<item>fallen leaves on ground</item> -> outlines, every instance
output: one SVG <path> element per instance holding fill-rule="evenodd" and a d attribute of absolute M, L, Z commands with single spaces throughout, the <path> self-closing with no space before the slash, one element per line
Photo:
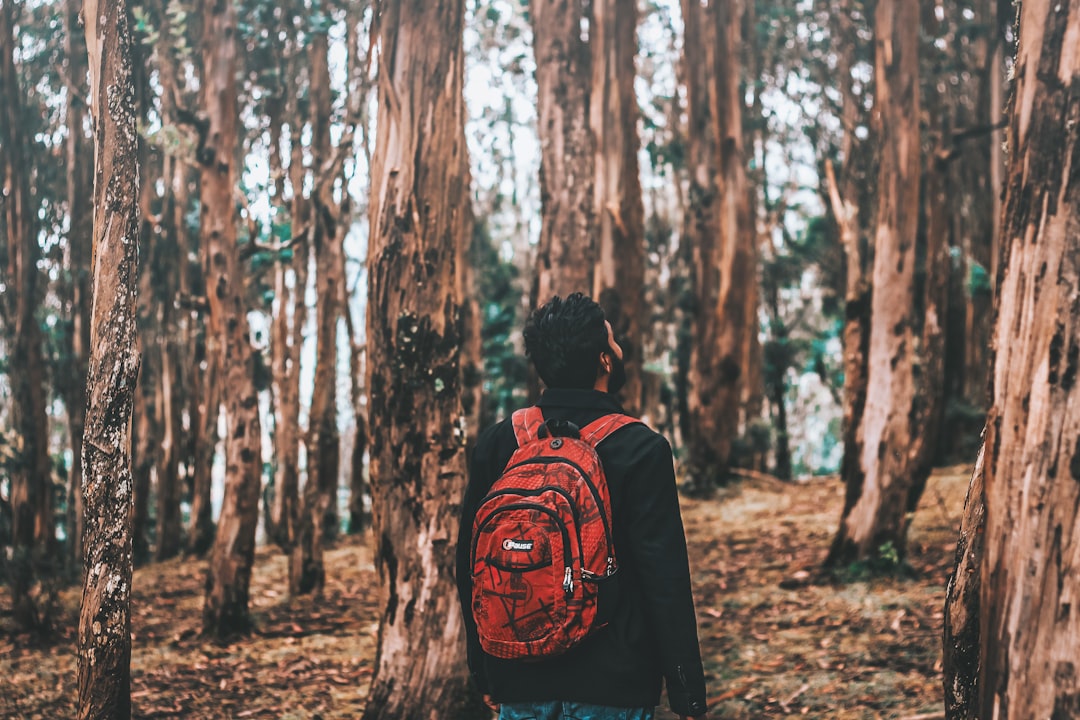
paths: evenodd
<path fill-rule="evenodd" d="M 743 481 L 708 500 L 684 499 L 683 510 L 692 562 L 702 650 L 709 684 L 711 717 L 731 720 L 807 717 L 834 720 L 894 720 L 942 717 L 940 636 L 944 587 L 950 570 L 967 481 L 966 468 L 939 471 L 930 482 L 910 533 L 910 574 L 892 577 L 850 577 L 824 580 L 818 569 L 839 519 L 844 488 L 835 478 L 786 485 L 763 477 Z M 202 640 L 199 633 L 205 565 L 198 560 L 175 560 L 137 570 L 132 607 L 132 699 L 136 718 L 271 718 L 278 720 L 352 719 L 361 715 L 373 668 L 378 614 L 377 578 L 366 542 L 347 538 L 326 554 L 327 584 L 323 599 L 287 597 L 286 559 L 272 547 L 258 551 L 251 592 L 255 633 L 224 647 Z M 74 716 L 76 667 L 74 646 L 80 588 L 64 590 L 58 636 L 47 645 L 13 633 L 7 590 L 0 590 L 0 718 L 46 719 Z M 675 717 L 663 709 L 657 720 Z"/>

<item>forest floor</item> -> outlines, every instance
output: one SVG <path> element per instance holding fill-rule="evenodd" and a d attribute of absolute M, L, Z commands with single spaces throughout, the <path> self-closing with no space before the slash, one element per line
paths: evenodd
<path fill-rule="evenodd" d="M 710 717 L 730 720 L 793 717 L 863 720 L 931 720 L 942 717 L 941 635 L 944 588 L 954 560 L 954 547 L 968 479 L 968 468 L 940 469 L 931 479 L 910 533 L 910 573 L 882 578 L 853 568 L 840 583 L 804 584 L 825 554 L 840 514 L 844 488 L 835 478 L 788 485 L 766 478 L 744 480 L 710 500 L 683 499 L 683 510 L 691 554 L 702 647 L 710 693 Z M 327 589 L 321 602 L 286 597 L 286 559 L 268 547 L 258 552 L 250 594 L 257 631 L 250 637 L 226 647 L 200 641 L 198 635 L 205 564 L 187 559 L 156 564 L 137 570 L 134 581 L 132 684 L 134 715 L 139 718 L 263 718 L 305 720 L 360 717 L 372 671 L 377 630 L 377 579 L 368 542 L 348 539 L 326 554 Z M 72 588 L 61 593 L 60 636 L 48 645 L 11 632 L 10 598 L 0 589 L 0 718 L 73 718 L 76 689 L 75 635 L 80 589 Z M 675 717 L 661 710 L 658 720 Z"/>

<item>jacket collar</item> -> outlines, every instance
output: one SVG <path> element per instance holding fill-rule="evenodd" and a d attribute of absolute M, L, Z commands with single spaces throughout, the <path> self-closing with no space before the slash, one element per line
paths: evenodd
<path fill-rule="evenodd" d="M 601 410 L 614 413 L 624 413 L 623 409 L 616 398 L 611 394 L 592 389 L 548 388 L 544 391 L 537 404 L 541 408 L 558 407 Z"/>

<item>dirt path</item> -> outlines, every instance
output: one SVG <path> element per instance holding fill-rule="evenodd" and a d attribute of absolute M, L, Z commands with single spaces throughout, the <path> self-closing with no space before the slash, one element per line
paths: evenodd
<path fill-rule="evenodd" d="M 722 497 L 707 501 L 684 500 L 684 515 L 691 551 L 703 651 L 710 684 L 712 717 L 733 720 L 791 717 L 866 720 L 933 716 L 941 710 L 940 661 L 941 607 L 967 481 L 965 469 L 937 473 L 930 483 L 911 533 L 912 579 L 856 579 L 845 584 L 783 588 L 779 584 L 820 561 L 838 518 L 843 488 L 833 479 L 792 486 L 763 480 L 746 481 Z M 272 718 L 276 720 L 327 720 L 360 716 L 373 664 L 377 623 L 377 588 L 369 547 L 350 542 L 326 554 L 328 583 L 324 602 L 290 601 L 285 595 L 285 559 L 268 548 L 259 552 L 251 591 L 258 633 L 226 648 L 204 643 L 197 637 L 202 597 L 203 564 L 179 561 L 154 565 L 136 572 L 133 608 L 133 704 L 138 718 Z M 0 589 L 0 718 L 57 718 L 74 716 L 75 670 L 74 636 L 79 590 L 63 592 L 62 639 L 47 648 L 10 633 L 10 599 Z M 660 720 L 675 717 L 661 711 Z"/>

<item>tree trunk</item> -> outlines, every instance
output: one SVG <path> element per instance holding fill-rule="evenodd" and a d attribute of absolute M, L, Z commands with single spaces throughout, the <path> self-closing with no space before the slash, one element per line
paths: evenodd
<path fill-rule="evenodd" d="M 914 324 L 916 238 L 919 213 L 920 154 L 918 56 L 919 4 L 894 0 L 878 0 L 875 19 L 875 116 L 881 151 L 878 184 L 879 201 L 876 227 L 866 401 L 860 431 L 862 446 L 858 462 L 863 481 L 853 504 L 850 495 L 828 561 L 834 565 L 875 558 L 880 554 L 904 557 L 909 519 L 907 507 L 918 457 L 910 450 L 919 430 L 915 422 L 916 366 L 919 360 Z"/>
<path fill-rule="evenodd" d="M 968 488 L 956 551 L 956 568 L 947 585 L 944 617 L 943 642 L 944 690 L 947 720 L 980 720 L 981 716 L 979 705 L 980 693 L 978 681 L 980 663 L 980 593 L 985 524 L 984 450 L 980 450 Z"/>
<path fill-rule="evenodd" d="M 834 13 L 830 13 L 832 45 L 837 56 L 837 76 L 840 93 L 843 131 L 841 145 L 842 177 L 838 179 L 831 160 L 825 163 L 829 208 L 837 226 L 846 262 L 845 283 L 845 314 L 843 330 L 843 363 L 844 377 L 842 430 L 843 452 L 840 474 L 845 486 L 844 517 L 848 514 L 860 497 L 865 475 L 861 465 L 863 442 L 861 426 L 866 402 L 871 311 L 873 289 L 869 275 L 871 252 L 863 244 L 863 224 L 859 219 L 864 193 L 860 192 L 856 153 L 868 154 L 869 142 L 858 143 L 855 132 L 864 111 L 860 99 L 855 96 L 853 76 L 858 38 L 852 18 L 852 0 L 842 0 Z"/>
<path fill-rule="evenodd" d="M 462 625 L 453 578 L 459 501 L 465 485 L 464 421 L 460 396 L 462 269 L 457 263 L 461 246 L 470 239 L 469 183 L 464 126 L 462 31 L 464 22 L 464 0 L 429 0 L 387 4 L 381 18 L 378 134 L 371 176 L 368 326 L 368 379 L 371 432 L 370 471 L 373 491 L 377 565 L 385 600 L 375 670 L 364 720 L 464 718 L 469 697 Z"/>
<path fill-rule="evenodd" d="M 30 190 L 30 168 L 27 157 L 28 145 L 22 122 L 22 96 L 14 62 L 14 29 L 17 8 L 14 2 L 6 1 L 0 9 L 0 80 L 3 84 L 0 94 L 0 145 L 2 152 L 4 222 L 8 236 L 4 300 L 5 324 L 12 337 L 7 365 L 8 382 L 12 390 L 12 424 L 22 448 L 10 474 L 9 498 L 12 511 L 13 554 L 8 564 L 15 622 L 24 629 L 45 630 L 49 626 L 48 609 L 34 598 L 33 586 L 49 574 L 56 534 L 52 513 L 52 475 L 48 449 L 45 374 L 41 329 L 36 314 L 41 297 L 37 264 L 41 252 Z"/>
<path fill-rule="evenodd" d="M 235 11 L 228 0 L 206 0 L 202 5 L 203 35 L 202 108 L 209 122 L 204 144 L 198 150 L 201 172 L 200 195 L 203 262 L 209 306 L 209 338 L 217 338 L 222 349 L 221 370 L 227 392 L 225 398 L 227 427 L 225 492 L 216 538 L 211 552 L 203 619 L 203 633 L 222 639 L 250 628 L 248 609 L 249 583 L 254 554 L 262 466 L 259 403 L 254 383 L 255 353 L 251 344 L 246 314 L 245 285 L 237 250 L 234 194 L 238 175 L 235 165 L 238 117 L 236 75 L 237 32 Z"/>
<path fill-rule="evenodd" d="M 702 23 L 701 31 L 688 33 L 685 43 L 688 72 L 688 113 L 691 102 L 690 82 L 703 85 L 693 91 L 695 108 L 690 133 L 706 131 L 709 141 L 693 152 L 691 206 L 695 259 L 698 270 L 696 280 L 697 338 L 691 360 L 689 404 L 688 472 L 694 487 L 704 491 L 727 481 L 733 443 L 739 428 L 742 371 L 746 354 L 747 304 L 755 296 L 756 270 L 753 264 L 755 229 L 750 206 L 743 148 L 743 102 L 740 90 L 741 25 L 739 3 L 716 2 L 705 9 L 684 2 L 685 26 Z M 692 68 L 703 60 L 704 69 Z M 697 107 L 707 98 L 706 109 Z"/>
<path fill-rule="evenodd" d="M 537 251 L 536 270 L 531 296 L 532 308 L 545 303 L 554 295 L 565 296 L 576 291 L 589 293 L 593 286 L 593 269 L 597 259 L 594 204 L 594 155 L 596 146 L 589 124 L 589 90 L 591 81 L 589 47 L 582 38 L 583 0 L 530 0 L 529 6 L 532 24 L 538 99 L 538 131 L 541 147 L 540 188 L 542 207 L 542 223 Z"/>
<path fill-rule="evenodd" d="M 68 270 L 71 276 L 70 304 L 71 324 L 68 336 L 69 376 L 57 384 L 64 388 L 64 401 L 67 408 L 72 457 L 67 504 L 67 530 L 72 558 L 78 568 L 82 561 L 83 506 L 82 487 L 82 438 L 85 426 L 87 365 L 90 343 L 91 291 L 91 260 L 93 236 L 93 143 L 82 130 L 87 113 L 86 100 L 87 52 L 84 35 L 79 30 L 81 1 L 68 0 L 65 4 L 65 48 L 69 86 L 66 122 L 68 130 L 66 150 L 69 227 L 67 236 Z"/>
<path fill-rule="evenodd" d="M 271 354 L 274 407 L 274 476 L 267 528 L 269 536 L 283 552 L 290 553 L 295 543 L 299 508 L 300 359 L 307 317 L 306 293 L 308 281 L 309 247 L 309 202 L 304 193 L 306 170 L 303 163 L 302 127 L 298 96 L 300 91 L 298 53 L 291 30 L 286 30 L 290 48 L 282 57 L 284 76 L 283 98 L 273 104 L 270 118 L 272 143 L 270 158 L 272 172 L 279 178 L 275 200 L 282 217 L 289 217 L 290 227 L 289 237 L 293 252 L 290 267 L 279 263 L 275 270 L 275 311 L 271 328 Z M 290 119 L 290 157 L 287 173 L 283 168 L 283 159 L 280 154 L 280 135 L 285 117 Z M 287 174 L 292 195 L 291 202 L 286 206 L 284 179 Z"/>
<path fill-rule="evenodd" d="M 131 716 L 130 686 L 132 554 L 131 517 L 132 488 L 130 423 L 140 356 L 136 346 L 136 302 L 139 228 L 137 198 L 139 170 L 132 44 L 127 4 L 122 0 L 83 0 L 90 73 L 90 102 L 94 117 L 95 146 L 93 274 L 93 303 L 84 452 L 85 486 L 84 586 L 78 633 L 78 719 L 123 720 Z"/>
<path fill-rule="evenodd" d="M 1011 123 L 1008 133 L 1010 160 L 1002 237 L 1003 268 L 998 296 L 992 407 L 986 428 L 985 473 L 986 523 L 980 602 L 981 669 L 977 688 L 982 716 L 1007 720 L 1025 718 L 1074 718 L 1080 716 L 1080 616 L 1076 609 L 1080 579 L 1075 570 L 1080 551 L 1080 388 L 1076 385 L 1080 356 L 1080 232 L 1080 176 L 1077 172 L 1080 140 L 1075 128 L 1080 116 L 1080 6 L 1041 0 L 1027 0 L 1022 4 Z"/>
<path fill-rule="evenodd" d="M 220 380 L 222 362 L 218 339 L 210 336 L 210 327 L 203 330 L 204 337 L 196 341 L 193 356 L 197 370 L 193 384 L 193 397 L 190 407 L 190 419 L 193 437 L 192 448 L 192 499 L 188 535 L 188 552 L 199 557 L 204 556 L 214 544 L 216 532 L 212 514 L 212 471 L 218 436 L 218 424 L 222 392 Z"/>
<path fill-rule="evenodd" d="M 627 379 L 620 397 L 623 407 L 633 415 L 640 415 L 642 391 L 641 380 L 643 343 L 641 318 L 644 311 L 642 294 L 645 278 L 644 212 L 637 155 L 640 145 L 637 128 L 638 110 L 634 88 L 637 20 L 636 4 L 614 0 L 594 0 L 590 30 L 592 83 L 589 101 L 590 125 L 595 144 L 595 230 L 598 240 L 598 257 L 592 284 L 592 295 L 601 305 L 625 354 Z"/>
<path fill-rule="evenodd" d="M 993 317 L 993 249 L 999 228 L 1000 214 L 1001 172 L 997 167 L 1001 162 L 999 149 L 1003 141 L 1000 132 L 991 132 L 966 142 L 963 155 L 963 162 L 968 189 L 971 194 L 971 207 L 966 219 L 970 229 L 965 238 L 964 256 L 970 269 L 965 279 L 970 305 L 965 359 L 963 397 L 976 408 L 986 408 L 989 389 L 989 355 Z M 992 126 L 999 122 L 1003 112 L 1001 87 L 1005 70 L 997 11 L 999 0 L 981 0 L 974 4 L 974 23 L 981 29 L 974 41 L 975 53 L 973 72 L 976 78 L 975 113 L 970 125 Z"/>
<path fill-rule="evenodd" d="M 312 164 L 316 171 L 316 187 L 312 194 L 314 220 L 312 245 L 316 258 L 316 287 L 318 298 L 316 367 L 307 440 L 308 473 L 297 523 L 296 540 L 290 557 L 289 584 L 291 595 L 321 593 L 325 578 L 322 549 L 324 542 L 335 534 L 337 519 L 336 507 L 340 462 L 340 438 L 337 428 L 337 329 L 344 293 L 343 232 L 339 232 L 339 210 L 332 196 L 337 167 L 329 166 L 331 147 L 329 134 L 332 103 L 328 56 L 329 41 L 326 32 L 315 31 L 311 39 Z"/>

